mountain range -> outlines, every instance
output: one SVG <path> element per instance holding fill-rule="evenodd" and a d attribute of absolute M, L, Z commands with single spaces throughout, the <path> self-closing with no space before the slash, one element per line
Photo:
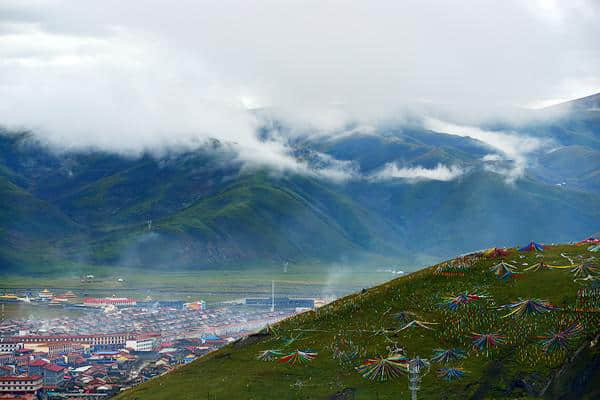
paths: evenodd
<path fill-rule="evenodd" d="M 297 171 L 247 164 L 236 156 L 235 144 L 212 140 L 192 149 L 125 155 L 94 149 L 63 150 L 44 143 L 34 132 L 0 131 L 0 269 L 13 272 L 66 269 L 76 265 L 99 265 L 166 268 L 208 268 L 246 265 L 315 262 L 394 262 L 424 265 L 447 256 L 497 244 L 510 245 L 535 240 L 545 242 L 567 241 L 600 230 L 600 94 L 533 112 L 526 122 L 493 121 L 469 131 L 453 125 L 430 124 L 425 119 L 367 127 L 353 124 L 334 134 L 293 133 L 281 123 L 263 118 L 262 140 L 283 140 L 290 153 L 305 170 Z M 496 143 L 494 138 L 509 138 L 508 143 Z"/>

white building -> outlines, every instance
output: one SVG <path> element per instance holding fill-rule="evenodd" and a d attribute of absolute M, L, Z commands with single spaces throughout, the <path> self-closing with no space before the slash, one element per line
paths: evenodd
<path fill-rule="evenodd" d="M 125 347 L 133 351 L 140 352 L 149 352 L 154 350 L 155 342 L 156 344 L 155 338 L 151 337 L 146 338 L 140 338 L 133 340 L 127 340 Z"/>
<path fill-rule="evenodd" d="M 0 354 L 11 354 L 15 351 L 20 349 L 23 348 L 23 343 L 11 342 L 6 342 L 1 340 L 3 339 L 0 339 Z"/>
<path fill-rule="evenodd" d="M 48 290 L 49 289 L 45 289 L 40 292 L 39 291 L 38 297 L 43 301 L 51 301 L 53 297 L 53 293 Z"/>
<path fill-rule="evenodd" d="M 0 393 L 34 393 L 41 389 L 43 384 L 43 377 L 38 375 L 32 376 L 10 376 L 0 377 Z"/>

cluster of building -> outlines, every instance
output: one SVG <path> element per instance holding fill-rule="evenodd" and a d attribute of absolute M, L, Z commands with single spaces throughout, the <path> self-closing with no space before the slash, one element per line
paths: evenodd
<path fill-rule="evenodd" d="M 80 307 L 80 315 L 49 318 L 13 319 L 0 321 L 0 400 L 15 399 L 60 399 L 64 398 L 95 399 L 108 398 L 125 389 L 167 372 L 254 331 L 296 313 L 294 308 L 274 311 L 269 307 L 234 305 L 207 308 L 203 302 L 159 301 L 118 298 L 87 298 L 77 305 L 73 300 L 63 301 L 64 296 L 55 296 L 44 290 L 39 297 L 45 296 L 44 300 L 37 300 L 48 304 L 52 302 Z M 288 300 L 287 305 L 300 305 L 307 307 L 309 303 L 295 303 Z M 262 305 L 270 305 L 261 300 Z"/>

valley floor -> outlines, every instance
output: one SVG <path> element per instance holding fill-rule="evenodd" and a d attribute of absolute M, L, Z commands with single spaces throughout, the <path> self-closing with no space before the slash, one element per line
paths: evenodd
<path fill-rule="evenodd" d="M 200 298 L 208 302 L 228 301 L 250 296 L 265 296 L 271 294 L 271 282 L 275 281 L 276 295 L 280 296 L 331 297 L 336 298 L 347 294 L 388 280 L 396 275 L 388 271 L 384 267 L 363 269 L 339 266 L 311 266 L 291 266 L 286 269 L 261 269 L 178 271 L 170 271 L 127 269 L 106 268 L 98 270 L 91 281 L 71 273 L 45 276 L 0 275 L 0 293 L 14 293 L 23 297 L 28 290 L 34 292 L 46 288 L 56 292 L 71 290 L 79 294 L 87 293 L 96 297 L 113 295 L 143 298 L 149 295 L 155 299 L 170 299 L 174 297 L 183 300 Z"/>

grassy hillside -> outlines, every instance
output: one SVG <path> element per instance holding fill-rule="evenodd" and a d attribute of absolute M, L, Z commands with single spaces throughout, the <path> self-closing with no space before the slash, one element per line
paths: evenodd
<path fill-rule="evenodd" d="M 563 186 L 569 186 L 596 192 L 600 189 L 600 151 L 580 146 L 566 146 L 546 154 L 539 159 L 539 167 L 534 176 L 544 182 L 559 183 Z"/>
<path fill-rule="evenodd" d="M 261 171 L 250 175 L 242 176 L 223 188 L 196 201 L 162 218 L 153 219 L 152 231 L 148 232 L 144 218 L 136 225 L 110 230 L 90 244 L 90 258 L 99 263 L 118 263 L 122 265 L 156 265 L 201 266 L 244 262 L 260 260 L 265 263 L 287 261 L 295 262 L 316 259 L 323 261 L 332 260 L 340 254 L 367 253 L 382 248 L 385 242 L 376 238 L 383 229 L 391 230 L 376 214 L 363 209 L 344 195 L 331 190 L 317 181 L 300 177 L 273 179 Z M 389 248 L 381 252 L 389 255 L 393 252 Z"/>
<path fill-rule="evenodd" d="M 64 254 L 60 253 L 58 245 L 68 236 L 74 241 L 80 235 L 83 229 L 53 205 L 36 198 L 22 188 L 0 176 L 0 265 L 4 270 L 21 268 L 25 265 L 42 264 L 48 261 L 63 258 Z"/>
<path fill-rule="evenodd" d="M 593 267 L 580 275 L 573 268 L 529 268 L 540 262 L 553 266 L 562 266 L 571 264 L 561 253 L 577 264 L 598 266 L 598 257 L 584 246 L 562 245 L 546 249 L 545 253 L 521 253 L 511 250 L 502 258 L 475 254 L 445 262 L 365 291 L 348 296 L 316 311 L 305 313 L 281 322 L 266 335 L 255 335 L 227 346 L 169 374 L 150 381 L 119 396 L 121 400 L 184 399 L 326 399 L 334 398 L 381 399 L 409 398 L 406 375 L 381 382 L 363 378 L 356 369 L 364 360 L 393 352 L 410 357 L 420 356 L 432 361 L 430 371 L 423 379 L 419 399 L 473 399 L 536 398 L 543 392 L 547 399 L 591 399 L 600 397 L 600 348 L 589 341 L 597 340 L 600 333 L 600 297 L 589 297 L 585 306 L 578 299 L 578 290 L 595 285 L 589 280 L 574 280 L 593 272 L 597 278 L 600 270 Z M 318 353 L 314 360 L 295 364 L 259 360 L 258 355 L 266 350 L 277 350 L 285 355 L 299 349 Z M 545 312 L 507 315 L 516 309 L 500 308 L 525 299 L 540 299 L 552 306 Z M 566 347 L 546 352 L 541 337 L 562 330 L 572 327 L 579 332 L 568 337 Z M 432 360 L 435 349 L 460 349 L 466 357 L 446 363 Z M 517 268 L 511 278 L 499 279 L 490 268 L 502 261 L 509 262 Z M 500 334 L 497 345 L 481 349 L 474 345 L 474 334 Z M 466 374 L 460 379 L 448 381 L 437 376 L 440 368 L 459 368 Z M 465 292 L 478 297 L 452 311 L 447 301 Z M 413 320 L 426 322 L 425 327 L 403 328 Z M 342 397 L 342 393 L 353 393 L 355 397 Z"/>

